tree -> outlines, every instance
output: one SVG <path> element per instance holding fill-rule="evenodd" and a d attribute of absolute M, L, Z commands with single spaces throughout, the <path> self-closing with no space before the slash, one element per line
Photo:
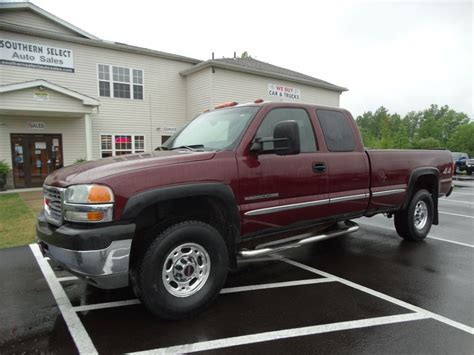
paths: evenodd
<path fill-rule="evenodd" d="M 457 126 L 454 132 L 451 136 L 448 142 L 447 147 L 452 151 L 458 151 L 467 153 L 470 157 L 474 157 L 474 122 L 470 122 L 472 123 L 468 123 L 461 125 Z"/>
<path fill-rule="evenodd" d="M 439 107 L 438 105 L 431 105 L 429 108 L 422 111 L 412 111 L 408 113 L 402 118 L 397 114 L 391 114 L 383 105 L 374 112 L 368 111 L 356 118 L 365 146 L 375 148 L 399 148 L 403 149 L 410 148 L 428 149 L 433 148 L 448 148 L 468 152 L 473 148 L 466 142 L 473 141 L 472 136 L 469 136 L 472 128 L 466 128 L 469 123 L 469 117 L 464 113 L 450 109 L 447 105 Z"/>
<path fill-rule="evenodd" d="M 431 105 L 430 107 L 422 112 L 418 134 L 418 138 L 426 138 L 433 137 L 439 140 L 444 145 L 446 145 L 450 137 L 456 128 L 458 126 L 466 123 L 470 120 L 467 115 L 463 113 L 459 113 L 449 108 L 447 105 L 440 107 L 436 105 Z"/>
<path fill-rule="evenodd" d="M 241 54 L 240 58 L 252 58 L 252 56 L 246 51 L 245 51 Z"/>
<path fill-rule="evenodd" d="M 413 142 L 413 148 L 418 149 L 433 149 L 442 148 L 442 146 L 441 142 L 437 139 L 432 137 L 427 137 L 429 138 L 422 138 L 417 140 Z"/>

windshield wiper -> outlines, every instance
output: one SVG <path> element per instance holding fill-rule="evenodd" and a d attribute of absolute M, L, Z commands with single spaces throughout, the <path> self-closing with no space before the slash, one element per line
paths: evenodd
<path fill-rule="evenodd" d="M 159 146 L 155 148 L 155 151 L 160 151 L 169 150 L 169 148 L 165 146 Z"/>
<path fill-rule="evenodd" d="M 183 149 L 187 149 L 195 152 L 196 148 L 204 148 L 204 145 L 200 144 L 196 144 L 194 145 L 184 145 L 176 147 L 170 148 L 168 149 L 170 150 Z"/>

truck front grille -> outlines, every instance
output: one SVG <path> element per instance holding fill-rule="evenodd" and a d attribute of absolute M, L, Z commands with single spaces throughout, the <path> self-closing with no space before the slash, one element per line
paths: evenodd
<path fill-rule="evenodd" d="M 44 208 L 46 220 L 50 223 L 54 225 L 59 226 L 63 223 L 63 199 L 64 189 L 45 185 L 43 186 L 44 198 Z"/>

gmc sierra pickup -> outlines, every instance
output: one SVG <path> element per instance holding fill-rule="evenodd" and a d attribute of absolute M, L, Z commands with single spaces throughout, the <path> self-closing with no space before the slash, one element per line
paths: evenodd
<path fill-rule="evenodd" d="M 248 104 L 226 103 L 198 116 L 155 152 L 111 157 L 70 166 L 53 172 L 44 182 L 44 210 L 37 218 L 37 237 L 42 252 L 63 267 L 99 288 L 117 288 L 131 285 L 137 296 L 150 311 L 163 318 L 174 319 L 192 316 L 205 308 L 217 297 L 225 282 L 228 271 L 236 268 L 238 258 L 256 257 L 356 231 L 358 227 L 351 219 L 383 213 L 394 218 L 396 231 L 405 240 L 420 241 L 427 236 L 433 223 L 438 224 L 438 198 L 449 195 L 452 189 L 453 164 L 450 151 L 439 150 L 365 150 L 356 124 L 350 113 L 342 109 L 302 104 L 264 102 L 257 100 Z"/>

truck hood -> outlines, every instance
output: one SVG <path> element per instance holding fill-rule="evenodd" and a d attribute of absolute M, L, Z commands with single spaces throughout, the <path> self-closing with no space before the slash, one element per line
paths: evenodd
<path fill-rule="evenodd" d="M 202 151 L 175 150 L 171 151 L 159 151 L 151 153 L 134 154 L 107 158 L 77 164 L 62 168 L 53 172 L 46 179 L 44 184 L 48 185 L 62 187 L 74 184 L 98 182 L 103 179 L 114 175 L 121 174 L 137 170 L 143 170 L 160 166 L 179 164 L 207 160 L 212 159 L 215 155 L 215 151 Z"/>

